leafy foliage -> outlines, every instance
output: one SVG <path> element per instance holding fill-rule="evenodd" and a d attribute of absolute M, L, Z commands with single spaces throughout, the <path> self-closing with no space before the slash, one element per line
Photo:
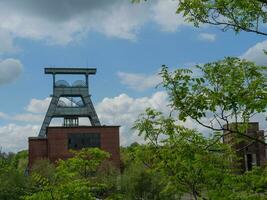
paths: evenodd
<path fill-rule="evenodd" d="M 60 160 L 58 163 L 57 172 L 59 175 L 57 176 L 64 176 L 60 174 L 62 173 L 66 173 L 71 175 L 71 177 L 74 176 L 79 176 L 83 178 L 87 178 L 91 177 L 94 173 L 96 173 L 99 167 L 102 163 L 102 162 L 108 158 L 109 158 L 109 154 L 106 152 L 102 151 L 97 148 L 86 148 L 79 151 L 73 151 L 71 152 L 75 155 L 73 157 L 67 160 Z"/>
<path fill-rule="evenodd" d="M 185 195 L 191 194 L 196 199 L 241 199 L 260 199 L 258 200 L 266 199 L 267 191 L 267 170 L 262 168 L 255 168 L 251 171 L 241 175 L 234 174 L 229 167 L 229 159 L 233 157 L 230 148 L 218 142 L 215 142 L 213 151 L 206 149 L 206 145 L 214 142 L 212 138 L 206 138 L 195 131 L 187 129 L 177 125 L 174 119 L 163 117 L 161 113 L 148 109 L 146 114 L 143 114 L 136 122 L 136 128 L 141 131 L 140 134 L 146 134 L 148 143 L 144 145 L 140 145 L 136 143 L 128 147 L 122 147 L 122 155 L 124 166 L 124 170 L 122 174 L 113 169 L 108 166 L 102 167 L 107 164 L 105 160 L 108 156 L 108 154 L 98 149 L 85 149 L 78 153 L 77 151 L 72 159 L 61 161 L 55 166 L 46 160 L 41 160 L 35 164 L 35 168 L 28 177 L 24 176 L 18 169 L 12 166 L 13 160 L 8 158 L 8 162 L 1 162 L 0 175 L 0 199 L 51 200 L 57 200 L 61 199 L 72 200 L 81 199 L 90 200 L 95 199 L 118 200 L 148 200 L 153 199 L 157 200 L 180 199 Z M 85 169 L 84 166 L 88 166 L 88 173 L 80 173 L 79 170 Z M 159 127 L 168 127 L 168 131 L 158 134 L 162 129 Z M 83 167 L 76 168 L 79 162 Z M 89 156 L 92 164 L 87 163 Z M 158 135 L 156 138 L 151 135 Z M 96 162 L 92 162 L 95 158 Z"/>
<path fill-rule="evenodd" d="M 266 67 L 260 66 L 248 61 L 230 57 L 227 57 L 223 60 L 222 60 L 196 67 L 194 72 L 188 69 L 177 69 L 173 72 L 169 72 L 167 67 L 163 66 L 161 73 L 163 80 L 163 86 L 167 91 L 169 95 L 172 108 L 178 111 L 179 119 L 185 121 L 189 117 L 193 119 L 202 126 L 209 128 L 215 131 L 219 131 L 226 130 L 259 142 L 264 143 L 263 139 L 254 138 L 244 133 L 251 117 L 258 113 L 265 112 L 267 105 L 267 87 Z M 210 117 L 210 122 L 203 122 L 203 117 Z M 236 127 L 232 128 L 229 123 L 233 121 Z M 242 126 L 237 126 L 240 121 L 242 122 Z"/>
<path fill-rule="evenodd" d="M 216 191 L 209 191 L 209 196 L 213 199 L 223 200 L 227 195 L 227 199 L 234 200 L 238 199 L 251 200 L 259 200 L 266 199 L 267 193 L 267 169 L 255 168 L 253 170 L 241 175 L 236 175 L 232 174 L 228 176 L 225 178 L 220 186 L 220 192 Z"/>
<path fill-rule="evenodd" d="M 213 139 L 208 139 L 193 130 L 190 130 L 175 124 L 175 120 L 170 117 L 166 118 L 159 112 L 157 112 L 149 108 L 144 116 L 143 114 L 138 121 L 137 119 L 135 126 L 144 136 L 149 142 L 148 147 L 145 149 L 150 158 L 148 161 L 145 155 L 143 162 L 152 162 L 153 164 L 149 163 L 145 166 L 150 166 L 159 173 L 164 175 L 165 179 L 163 179 L 164 183 L 166 186 L 165 191 L 174 190 L 181 195 L 186 193 L 190 193 L 197 197 L 203 196 L 202 191 L 206 191 L 212 189 L 214 183 L 218 183 L 229 170 L 229 162 L 223 158 L 232 156 L 230 149 L 218 142 L 212 146 L 220 151 L 209 151 L 205 147 L 214 142 Z"/>
<path fill-rule="evenodd" d="M 198 27 L 200 23 L 206 23 L 218 26 L 221 26 L 224 31 L 231 29 L 237 33 L 243 30 L 243 31 L 252 32 L 263 35 L 267 35 L 267 33 L 264 27 L 264 23 L 266 23 L 267 17 L 266 6 L 267 8 L 267 1 L 263 0 L 241 0 L 215 0 L 217 1 L 209 0 L 179 0 L 179 5 L 176 13 L 182 13 L 188 22 L 192 22 Z"/>
<path fill-rule="evenodd" d="M 238 33 L 242 31 L 250 32 L 262 35 L 267 36 L 267 31 L 265 25 L 267 21 L 267 14 L 266 10 L 267 6 L 267 0 L 178 0 L 177 3 L 177 14 L 182 14 L 186 21 L 191 22 L 196 27 L 198 27 L 202 24 L 208 24 L 220 27 L 223 31 L 232 30 Z M 132 2 L 141 2 L 141 0 L 132 0 Z"/>
<path fill-rule="evenodd" d="M 71 151 L 75 155 L 71 158 L 66 160 L 59 160 L 54 170 L 48 162 L 44 160 L 38 163 L 37 162 L 37 166 L 48 166 L 48 172 L 44 173 L 43 169 L 39 167 L 35 167 L 32 175 L 35 185 L 39 190 L 35 192 L 30 195 L 24 197 L 25 200 L 44 199 L 56 199 L 60 200 L 62 199 L 75 200 L 82 199 L 89 200 L 94 199 L 105 196 L 106 191 L 108 188 L 106 184 L 97 181 L 95 174 L 100 167 L 103 163 L 109 156 L 109 154 L 99 149 L 95 148 L 89 148 L 87 149 L 83 149 L 79 151 Z"/>
<path fill-rule="evenodd" d="M 24 172 L 25 168 L 23 169 L 20 163 L 26 163 L 23 161 L 27 160 L 27 153 L 28 152 L 24 151 L 16 154 L 10 153 L 9 154 L 3 153 L 0 152 L 0 199 L 3 200 L 17 199 L 31 191 L 31 179 L 28 177 L 24 177 Z"/>
<path fill-rule="evenodd" d="M 266 184 L 266 169 L 257 168 L 249 172 L 242 175 L 235 174 L 231 167 L 231 162 L 235 159 L 235 155 L 229 146 L 223 144 L 215 138 L 206 138 L 201 134 L 193 130 L 187 129 L 178 125 L 176 121 L 170 117 L 166 118 L 161 113 L 151 109 L 147 109 L 145 114 L 141 115 L 135 124 L 135 128 L 147 139 L 148 143 L 145 147 L 140 150 L 141 154 L 137 154 L 140 161 L 155 174 L 160 174 L 162 178 L 160 183 L 165 186 L 161 193 L 175 191 L 177 200 L 184 195 L 188 194 L 192 194 L 195 199 L 224 199 L 229 196 L 229 199 L 264 199 L 267 191 Z M 206 147 L 212 144 L 212 149 Z"/>
<path fill-rule="evenodd" d="M 146 150 L 148 146 L 144 145 L 139 145 L 135 143 L 129 147 L 123 149 L 122 154 L 124 163 L 127 164 L 123 173 L 121 176 L 121 192 L 124 199 L 136 199 L 136 200 L 140 199 L 146 200 L 153 199 L 157 200 L 172 199 L 177 199 L 176 196 L 177 195 L 175 191 L 170 191 L 166 192 L 164 182 L 162 181 L 165 177 L 163 175 L 152 169 L 153 161 L 152 163 L 150 159 L 152 155 Z"/>

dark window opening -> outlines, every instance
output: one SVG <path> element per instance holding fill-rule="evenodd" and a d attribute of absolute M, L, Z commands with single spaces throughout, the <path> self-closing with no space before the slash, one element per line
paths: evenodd
<path fill-rule="evenodd" d="M 253 166 L 256 166 L 257 164 L 256 154 L 246 154 L 246 168 L 248 171 L 252 170 Z"/>
<path fill-rule="evenodd" d="M 252 155 L 251 154 L 247 154 L 247 169 L 248 171 L 252 170 Z"/>
<path fill-rule="evenodd" d="M 69 137 L 68 142 L 68 148 L 71 149 L 79 150 L 79 149 L 91 147 L 99 147 L 100 149 L 100 134 L 98 133 L 79 133 L 77 134 L 70 134 Z"/>

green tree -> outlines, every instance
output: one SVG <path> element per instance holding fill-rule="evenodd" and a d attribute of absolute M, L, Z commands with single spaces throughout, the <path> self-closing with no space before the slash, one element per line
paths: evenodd
<path fill-rule="evenodd" d="M 36 160 L 31 168 L 31 173 L 37 173 L 43 176 L 44 177 L 48 178 L 52 176 L 55 172 L 55 168 L 54 164 L 53 164 L 47 159 L 38 159 L 40 160 Z"/>
<path fill-rule="evenodd" d="M 265 25 L 267 18 L 267 11 L 266 13 L 267 1 L 265 0 L 177 0 L 177 14 L 181 13 L 186 21 L 193 23 L 195 27 L 199 27 L 199 25 L 204 24 L 209 24 L 220 27 L 223 31 L 232 30 L 238 33 L 241 31 L 251 32 L 262 35 L 267 36 L 267 31 Z M 132 0 L 132 2 L 139 2 L 142 0 Z"/>
<path fill-rule="evenodd" d="M 178 116 L 180 120 L 184 121 L 189 117 L 199 124 L 214 131 L 227 131 L 227 133 L 223 134 L 217 134 L 218 140 L 225 134 L 235 134 L 240 137 L 266 144 L 263 138 L 258 138 L 247 135 L 245 131 L 250 120 L 255 114 L 265 112 L 267 105 L 267 84 L 266 71 L 267 67 L 257 65 L 251 62 L 237 58 L 227 57 L 225 59 L 200 66 L 196 66 L 193 70 L 185 69 L 177 69 L 172 72 L 164 65 L 160 73 L 163 79 L 162 85 L 168 91 L 172 109 L 178 112 Z M 234 128 L 229 124 L 234 121 L 235 126 Z M 238 121 L 243 123 L 238 125 Z"/>
<path fill-rule="evenodd" d="M 211 199 L 213 199 L 224 200 L 226 196 L 228 200 L 237 200 L 235 199 L 244 200 L 265 200 L 267 196 L 267 168 L 255 168 L 251 171 L 245 172 L 245 173 L 241 175 L 237 175 L 231 174 L 225 178 L 220 186 L 220 191 L 209 191 L 209 195 Z"/>
<path fill-rule="evenodd" d="M 153 169 L 153 163 L 151 159 L 151 155 L 147 149 L 147 145 L 141 145 L 134 143 L 128 147 L 123 148 L 121 153 L 122 161 L 124 165 L 124 170 L 121 176 L 120 186 L 121 188 L 121 194 L 123 195 L 123 199 L 130 200 L 151 200 L 149 199 L 158 200 L 163 200 L 176 199 L 176 192 L 172 191 L 165 192 L 165 186 L 163 181 L 164 176 Z"/>
<path fill-rule="evenodd" d="M 103 151 L 97 148 L 85 148 L 79 151 L 72 151 L 72 152 L 74 156 L 73 157 L 66 160 L 60 160 L 58 163 L 57 171 L 59 174 L 64 172 L 65 171 L 70 174 L 74 173 L 74 172 L 79 176 L 83 178 L 89 178 L 97 172 L 100 166 L 104 161 L 110 157 L 109 153 Z"/>
<path fill-rule="evenodd" d="M 229 167 L 230 165 L 230 158 L 234 157 L 229 147 L 211 138 L 206 138 L 201 134 L 193 130 L 187 129 L 176 124 L 177 122 L 171 117 L 166 118 L 161 113 L 151 109 L 147 109 L 146 113 L 144 114 L 136 121 L 135 126 L 148 142 L 148 144 L 139 157 L 145 165 L 155 172 L 163 176 L 162 180 L 161 180 L 165 187 L 162 193 L 167 193 L 175 191 L 176 197 L 179 198 L 186 194 L 192 194 L 195 199 L 206 198 L 210 191 L 218 190 L 217 188 L 231 171 Z M 213 149 L 208 149 L 205 147 L 211 144 L 213 144 Z"/>
<path fill-rule="evenodd" d="M 39 184 L 42 184 L 43 189 L 30 195 L 24 197 L 25 200 L 77 200 L 81 199 L 88 200 L 95 200 L 96 198 L 92 193 L 92 185 L 88 181 L 80 179 L 74 180 L 67 182 L 63 182 L 60 184 L 55 185 L 51 185 L 47 182 L 45 178 L 41 177 L 37 178 L 37 174 L 35 178 L 35 179 L 39 181 Z"/>
<path fill-rule="evenodd" d="M 96 176 L 99 169 L 104 165 L 106 160 L 109 156 L 109 154 L 99 149 L 95 148 L 86 148 L 79 151 L 73 151 L 74 156 L 66 160 L 60 160 L 57 164 L 54 172 L 52 167 L 44 160 L 38 163 L 31 175 L 31 176 L 35 183 L 35 188 L 38 188 L 38 191 L 34 191 L 29 195 L 27 195 L 23 198 L 26 200 L 38 200 L 42 199 L 55 200 L 59 200 L 63 199 L 70 200 L 77 200 L 81 199 L 88 200 L 106 197 L 107 190 L 109 189 L 107 185 L 99 180 Z M 45 172 L 40 166 L 49 166 L 49 173 Z M 51 177 L 51 170 L 53 178 Z"/>
<path fill-rule="evenodd" d="M 8 153 L 9 154 L 0 152 L 0 197 L 1 200 L 16 200 L 21 198 L 21 196 L 25 195 L 30 192 L 32 187 L 31 183 L 32 183 L 30 178 L 25 176 L 24 172 L 26 168 L 21 167 L 20 162 L 25 159 L 25 154 L 27 157 L 27 152 L 23 151 L 25 152 L 19 152 L 18 154 Z"/>

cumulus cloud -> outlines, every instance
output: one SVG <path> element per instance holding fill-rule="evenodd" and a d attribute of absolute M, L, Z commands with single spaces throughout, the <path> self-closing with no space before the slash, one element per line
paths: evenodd
<path fill-rule="evenodd" d="M 22 63 L 18 60 L 17 59 L 7 58 L 9 59 L 1 60 L 0 61 L 0 85 L 1 85 L 5 84 L 10 83 L 17 79 L 22 72 L 23 68 L 23 67 Z"/>
<path fill-rule="evenodd" d="M 255 44 L 255 45 L 251 47 L 242 55 L 240 57 L 254 62 L 258 64 L 259 65 L 267 65 L 267 56 L 264 52 L 264 50 L 267 50 L 267 40 L 260 42 Z"/>
<path fill-rule="evenodd" d="M 144 143 L 143 137 L 138 136 L 138 132 L 131 129 L 135 121 L 140 114 L 144 112 L 146 108 L 150 107 L 162 112 L 164 115 L 168 116 L 170 112 L 168 96 L 165 91 L 159 91 L 150 96 L 134 98 L 126 94 L 121 94 L 115 97 L 111 98 L 106 97 L 95 106 L 98 115 L 102 125 L 120 125 L 120 144 L 124 146 L 129 145 L 134 142 Z M 30 136 L 37 136 L 44 114 L 23 113 L 12 116 L 0 112 L 0 118 L 9 120 L 26 122 L 29 124 L 23 125 L 19 125 L 11 123 L 0 127 L 0 147 L 2 147 L 4 151 L 16 151 L 27 148 L 27 138 Z M 32 99 L 27 107 L 31 111 L 37 113 L 45 111 L 45 107 L 48 105 L 49 99 Z M 195 129 L 207 136 L 212 133 L 212 131 L 201 126 L 191 119 L 187 119 L 186 123 L 178 121 L 178 123 L 188 128 Z M 259 121 L 261 129 L 267 130 L 267 127 L 265 119 L 267 115 L 263 113 L 254 116 L 253 121 Z M 51 125 L 56 126 L 61 125 L 63 121 L 56 121 L 59 119 L 55 119 Z M 209 116 L 201 121 L 208 124 L 213 116 Z M 82 119 L 80 124 L 88 125 L 88 119 Z M 36 105 L 45 106 L 41 109 L 35 108 Z M 174 117 L 178 113 L 173 113 Z"/>
<path fill-rule="evenodd" d="M 216 39 L 216 35 L 215 34 L 205 33 L 200 33 L 199 35 L 199 39 L 202 40 L 210 42 L 214 42 Z"/>
<path fill-rule="evenodd" d="M 13 115 L 1 112 L 0 113 L 0 119 L 3 119 L 14 122 L 16 121 L 19 122 L 25 122 L 33 124 L 38 124 L 39 126 L 42 122 L 47 111 L 51 99 L 49 96 L 48 98 L 42 99 L 34 99 L 36 98 L 31 99 L 29 103 L 25 108 L 25 110 L 28 112 L 22 113 L 18 113 Z"/>
<path fill-rule="evenodd" d="M 98 19 L 98 21 L 96 24 L 95 20 L 90 24 L 91 28 L 96 30 L 106 35 L 106 36 L 132 40 L 136 40 L 136 36 L 141 28 L 148 20 L 148 14 L 145 10 L 147 6 L 139 5 L 134 5 L 126 3 L 122 3 L 124 4 L 113 5 L 108 12 L 98 12 L 94 13 L 94 18 Z"/>
<path fill-rule="evenodd" d="M 44 117 L 45 116 L 40 114 L 24 113 L 12 115 L 9 115 L 5 113 L 0 112 L 0 119 L 3 119 L 11 121 L 18 121 L 23 122 L 34 123 L 38 124 L 41 123 Z"/>
<path fill-rule="evenodd" d="M 176 14 L 176 12 L 178 5 L 179 2 L 178 1 L 168 0 L 159 0 L 154 3 L 156 4 L 151 5 L 151 17 L 153 21 L 159 25 L 160 25 L 162 31 L 171 32 L 172 32 L 176 31 L 179 27 L 184 26 L 193 26 L 187 22 L 184 21 L 184 19 L 181 14 Z"/>
<path fill-rule="evenodd" d="M 8 115 L 2 112 L 0 112 L 0 119 L 7 119 L 8 117 Z"/>
<path fill-rule="evenodd" d="M 142 138 L 138 136 L 137 132 L 132 130 L 131 128 L 134 122 L 137 118 L 139 114 L 143 112 L 147 107 L 151 107 L 161 111 L 165 114 L 169 112 L 169 108 L 167 106 L 167 94 L 164 92 L 156 92 L 155 94 L 149 97 L 133 98 L 125 94 L 122 94 L 116 97 L 112 98 L 105 98 L 100 102 L 96 106 L 96 110 L 100 119 L 102 124 L 109 125 L 121 125 L 121 145 L 128 145 L 136 141 L 143 142 Z M 15 116 L 9 116 L 4 113 L 0 113 L 0 118 L 6 117 L 10 120 L 23 121 L 30 123 L 26 125 L 19 125 L 11 123 L 0 127 L 0 146 L 3 151 L 18 151 L 27 148 L 28 136 L 37 136 L 44 115 L 28 113 L 13 115 Z M 49 100 L 47 99 L 42 100 L 38 99 L 32 99 L 27 107 L 31 111 L 38 113 L 44 111 L 45 106 Z M 36 106 L 41 105 L 42 109 L 37 109 Z"/>
<path fill-rule="evenodd" d="M 121 83 L 126 85 L 130 88 L 138 91 L 142 91 L 150 88 L 155 87 L 160 83 L 162 79 L 161 78 L 158 74 L 149 75 L 134 73 L 118 72 L 117 74 L 120 79 Z"/>
<path fill-rule="evenodd" d="M 47 110 L 50 103 L 51 99 L 52 98 L 48 97 L 44 99 L 34 99 L 36 98 L 31 99 L 29 104 L 26 106 L 26 110 L 29 112 L 36 113 L 45 113 Z"/>
<path fill-rule="evenodd" d="M 17 49 L 14 44 L 13 39 L 13 38 L 9 32 L 5 31 L 0 29 L 0 54 L 6 53 L 15 52 Z"/>
<path fill-rule="evenodd" d="M 39 126 L 35 125 L 27 124 L 29 125 L 23 125 L 10 124 L 0 127 L 0 142 L 1 140 L 0 146 L 2 149 L 2 151 L 9 152 L 16 152 L 28 148 L 28 137 L 32 136 L 36 136 L 39 128 Z"/>
<path fill-rule="evenodd" d="M 126 94 L 122 94 L 113 98 L 104 98 L 101 102 L 97 104 L 96 109 L 101 122 L 104 125 L 121 125 L 120 132 L 120 140 L 122 146 L 129 145 L 134 142 L 144 143 L 143 137 L 138 136 L 138 131 L 131 129 L 135 121 L 141 113 L 144 113 L 145 109 L 149 107 L 157 110 L 161 112 L 166 116 L 169 116 L 171 110 L 169 106 L 168 94 L 164 91 L 159 91 L 148 97 L 132 98 Z M 212 133 L 212 131 L 200 125 L 193 120 L 189 118 L 185 122 L 177 121 L 177 123 L 191 129 L 195 129 L 200 132 L 207 136 Z M 205 118 L 202 122 L 209 123 L 210 118 Z M 177 113 L 173 113 L 174 119 L 176 115 L 177 117 Z"/>
<path fill-rule="evenodd" d="M 54 1 L 50 0 L 44 1 L 36 1 L 30 0 L 26 1 L 13 0 L 9 1 L 0 1 L 0 30 L 4 31 L 13 37 L 25 38 L 39 40 L 44 40 L 51 44 L 65 44 L 83 38 L 89 31 L 97 31 L 109 37 L 114 37 L 131 40 L 135 40 L 139 31 L 144 24 L 149 22 L 158 23 L 162 31 L 176 31 L 178 27 L 188 25 L 184 20 L 182 16 L 176 14 L 177 1 L 167 0 L 159 0 L 137 4 L 133 4 L 128 0 L 92 0 L 88 1 L 84 0 L 64 0 Z M 6 39 L 6 46 L 12 47 L 12 41 Z"/>
<path fill-rule="evenodd" d="M 131 130 L 131 126 L 132 127 L 135 120 L 137 119 L 138 115 L 144 112 L 146 108 L 150 107 L 158 110 L 166 114 L 169 112 L 169 108 L 167 107 L 168 101 L 166 92 L 157 92 L 150 97 L 132 98 L 126 94 L 122 94 L 116 97 L 112 98 L 104 98 L 101 102 L 97 104 L 96 109 L 99 117 L 102 124 L 109 125 L 121 125 L 120 134 L 121 132 L 121 145 L 128 145 L 135 141 L 139 142 L 143 142 L 143 138 L 139 137 L 136 131 Z"/>
<path fill-rule="evenodd" d="M 42 39 L 47 41 L 51 44 L 66 44 L 74 40 L 78 40 L 88 33 L 88 31 L 97 31 L 109 36 L 120 38 L 133 40 L 138 30 L 148 18 L 146 10 L 147 4 L 132 5 L 128 0 L 112 0 L 108 1 L 100 0 L 93 0 L 89 1 L 81 0 L 54 1 L 50 0 L 41 2 L 32 1 L 30 0 L 22 3 L 21 1 L 15 0 L 13 1 L 4 1 L 0 2 L 0 28 L 5 31 L 11 33 L 16 37 L 26 38 L 38 40 Z M 10 15 L 10 11 L 12 11 L 12 15 Z"/>
<path fill-rule="evenodd" d="M 21 113 L 23 114 L 19 114 L 9 117 L 10 120 L 19 121 L 25 122 L 40 123 L 43 121 L 44 117 L 44 115 L 40 115 L 29 113 Z"/>

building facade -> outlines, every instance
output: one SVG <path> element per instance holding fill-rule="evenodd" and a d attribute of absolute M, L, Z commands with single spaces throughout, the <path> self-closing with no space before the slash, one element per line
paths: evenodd
<path fill-rule="evenodd" d="M 59 159 L 67 159 L 73 156 L 69 150 L 79 150 L 83 148 L 90 147 L 97 147 L 111 154 L 110 160 L 118 169 L 120 166 L 120 160 L 119 137 L 119 126 L 81 126 L 77 127 L 47 127 L 47 137 L 43 138 L 39 137 L 29 137 L 29 167 L 31 168 L 35 161 L 39 159 L 48 159 L 52 162 L 55 162 Z"/>
<path fill-rule="evenodd" d="M 236 130 L 236 125 L 237 124 L 233 123 L 229 125 L 228 129 L 233 130 L 231 133 L 228 131 L 224 131 L 224 133 L 223 142 L 230 145 L 236 153 L 237 157 L 238 158 L 233 161 L 233 167 L 238 171 L 242 173 L 243 172 L 251 170 L 253 166 L 263 166 L 267 164 L 266 146 L 262 143 L 256 141 L 245 137 L 238 134 L 234 133 L 235 128 Z M 257 122 L 250 122 L 244 133 L 254 138 L 256 138 L 260 140 L 265 141 L 264 135 L 264 131 L 263 130 L 259 130 L 259 123 Z M 238 123 L 238 126 L 243 125 L 240 123 Z"/>

